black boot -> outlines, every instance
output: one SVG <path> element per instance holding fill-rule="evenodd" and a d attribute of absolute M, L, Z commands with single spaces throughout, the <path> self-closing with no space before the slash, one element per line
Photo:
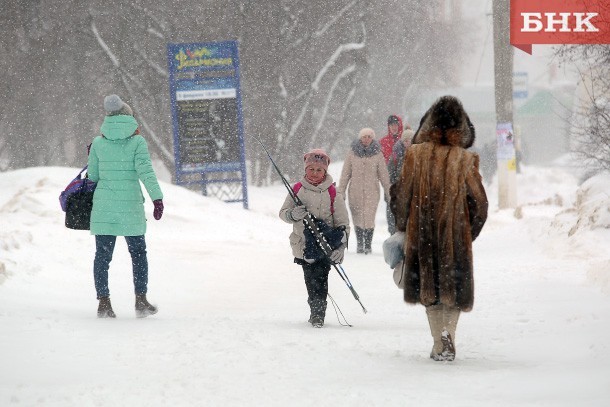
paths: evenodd
<path fill-rule="evenodd" d="M 153 315 L 157 313 L 158 309 L 154 306 L 149 303 L 146 298 L 146 294 L 136 294 L 135 308 L 136 312 L 136 318 L 144 318 L 150 315 Z"/>
<path fill-rule="evenodd" d="M 372 253 L 372 248 L 371 248 L 374 229 L 366 229 L 363 231 L 364 237 L 364 254 L 368 254 Z"/>
<path fill-rule="evenodd" d="M 99 299 L 99 303 L 97 313 L 97 317 L 100 318 L 116 318 L 116 315 L 113 310 L 111 304 L 109 297 L 100 297 Z"/>
<path fill-rule="evenodd" d="M 313 304 L 312 300 L 308 299 L 307 301 L 309 305 L 310 309 L 310 316 L 308 320 L 309 324 L 310 322 L 311 324 L 314 317 L 314 311 Z"/>
<path fill-rule="evenodd" d="M 324 324 L 325 314 L 327 305 L 327 301 L 317 299 L 310 301 L 311 315 L 309 322 L 311 323 L 313 327 L 318 328 L 322 328 Z"/>
<path fill-rule="evenodd" d="M 360 228 L 361 227 L 356 227 L 357 249 L 357 253 L 364 253 L 364 243 L 365 239 L 364 234 L 364 229 Z"/>

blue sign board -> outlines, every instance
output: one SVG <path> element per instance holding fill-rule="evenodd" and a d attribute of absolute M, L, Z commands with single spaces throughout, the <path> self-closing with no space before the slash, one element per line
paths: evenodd
<path fill-rule="evenodd" d="M 176 183 L 180 185 L 201 184 L 204 195 L 213 194 L 228 202 L 243 202 L 244 208 L 248 208 L 247 187 L 239 74 L 238 46 L 236 40 L 222 42 L 168 44 L 169 79 L 174 141 L 174 149 L 176 172 Z M 235 188 L 236 184 L 241 184 L 241 188 Z"/>

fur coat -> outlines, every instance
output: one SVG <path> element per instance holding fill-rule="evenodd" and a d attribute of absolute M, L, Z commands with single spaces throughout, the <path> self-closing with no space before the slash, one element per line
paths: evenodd
<path fill-rule="evenodd" d="M 474 143 L 474 128 L 460 102 L 455 97 L 445 96 L 436 101 L 425 115 L 420 127 L 414 137 L 414 144 L 407 151 L 400 178 L 392 188 L 391 206 L 396 218 L 397 230 L 406 232 L 404 265 L 406 282 L 404 292 L 405 302 L 420 303 L 426 306 L 440 303 L 467 311 L 472 310 L 474 299 L 473 261 L 472 243 L 479 234 L 487 218 L 488 202 L 479 171 L 479 156 L 465 149 Z"/>

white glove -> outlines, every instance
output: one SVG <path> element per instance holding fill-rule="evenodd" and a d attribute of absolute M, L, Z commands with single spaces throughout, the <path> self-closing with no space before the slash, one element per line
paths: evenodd
<path fill-rule="evenodd" d="M 340 247 L 336 249 L 331 253 L 329 257 L 332 263 L 337 264 L 343 263 L 342 262 L 344 258 L 344 253 L 345 247 L 346 246 L 342 245 Z"/>
<path fill-rule="evenodd" d="M 305 218 L 307 214 L 307 210 L 305 206 L 303 205 L 299 205 L 292 209 L 290 213 L 290 217 L 295 221 L 299 221 Z"/>

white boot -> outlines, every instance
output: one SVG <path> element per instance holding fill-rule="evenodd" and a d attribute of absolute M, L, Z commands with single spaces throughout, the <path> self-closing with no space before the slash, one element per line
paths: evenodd
<path fill-rule="evenodd" d="M 450 361 L 454 361 L 456 353 L 455 348 L 455 335 L 460 313 L 459 308 L 447 306 L 443 306 L 443 329 L 441 339 L 443 346 L 441 354 L 443 360 Z"/>
<path fill-rule="evenodd" d="M 441 360 L 441 354 L 443 350 L 443 345 L 441 336 L 443 329 L 443 306 L 441 305 L 426 306 L 426 312 L 428 319 L 430 327 L 430 331 L 434 341 L 433 347 L 430 354 L 430 358 L 437 360 Z"/>

